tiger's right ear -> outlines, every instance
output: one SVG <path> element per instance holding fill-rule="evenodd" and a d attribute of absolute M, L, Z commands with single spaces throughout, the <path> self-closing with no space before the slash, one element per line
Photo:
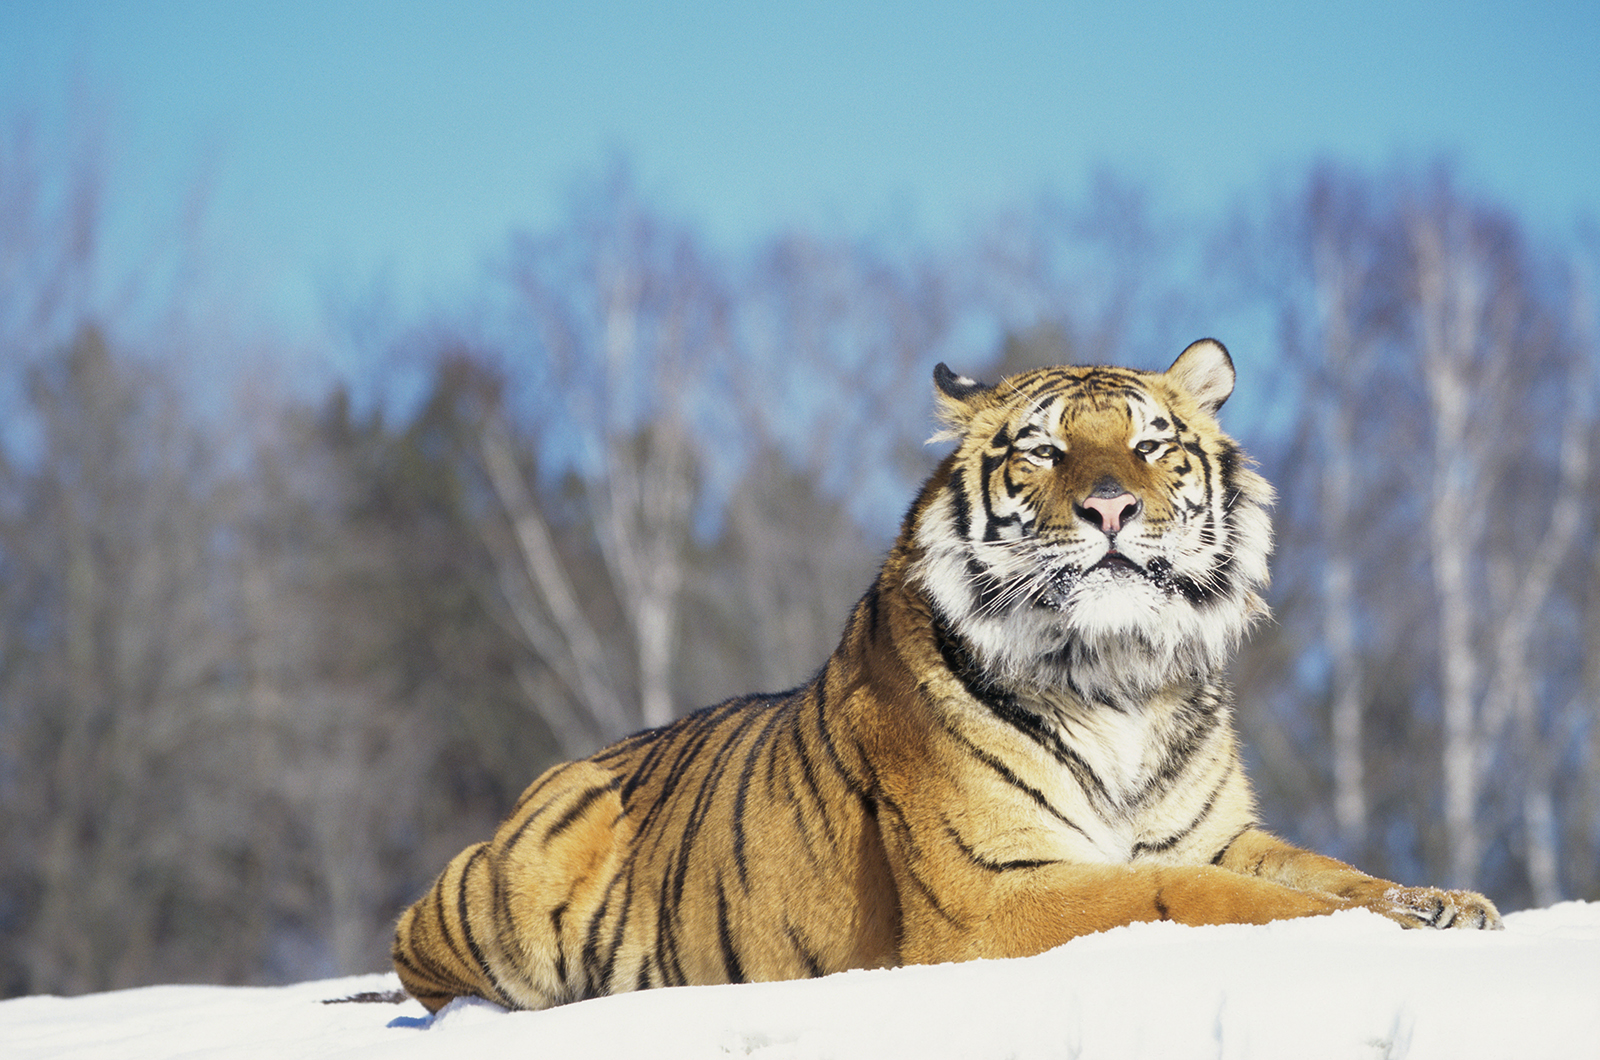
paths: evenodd
<path fill-rule="evenodd" d="M 1206 338 L 1190 344 L 1167 371 L 1166 375 L 1186 391 L 1209 413 L 1214 415 L 1230 395 L 1235 385 L 1236 373 L 1229 353 L 1218 340 Z"/>
<path fill-rule="evenodd" d="M 965 376 L 958 376 L 941 361 L 935 366 L 933 377 L 936 386 L 937 416 L 945 428 L 930 438 L 930 442 L 959 439 L 976 411 L 987 403 L 984 399 L 995 389 Z"/>

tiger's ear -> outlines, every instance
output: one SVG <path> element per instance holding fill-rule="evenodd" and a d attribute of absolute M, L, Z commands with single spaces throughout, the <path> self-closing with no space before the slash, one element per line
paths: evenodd
<path fill-rule="evenodd" d="M 933 436 L 930 441 L 958 439 L 964 432 L 974 413 L 986 403 L 985 399 L 994 388 L 967 377 L 957 375 L 942 361 L 934 369 L 933 377 L 936 386 L 937 416 L 945 428 Z"/>
<path fill-rule="evenodd" d="M 1210 414 L 1215 414 L 1230 395 L 1235 385 L 1236 373 L 1230 356 L 1224 346 L 1214 339 L 1206 338 L 1190 344 L 1179 356 L 1165 374 L 1171 381 L 1189 394 Z"/>

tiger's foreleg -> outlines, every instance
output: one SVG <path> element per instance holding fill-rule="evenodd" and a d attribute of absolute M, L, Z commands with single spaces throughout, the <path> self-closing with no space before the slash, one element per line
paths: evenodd
<path fill-rule="evenodd" d="M 1223 868 L 1244 875 L 1272 881 L 1301 891 L 1335 896 L 1393 919 L 1407 927 L 1418 927 L 1498 930 L 1504 926 L 1491 900 L 1476 892 L 1425 887 L 1406 887 L 1365 874 L 1340 861 L 1293 846 L 1259 829 L 1251 829 L 1234 840 L 1217 863 Z"/>
<path fill-rule="evenodd" d="M 1235 923 L 1263 924 L 1278 919 L 1324 915 L 1355 904 L 1332 895 L 1307 892 L 1212 866 L 1120 865 L 1059 863 L 1007 872 L 971 901 L 932 908 L 923 902 L 909 901 L 905 909 L 903 958 L 908 964 L 1023 956 L 1039 953 L 1081 936 L 1139 922 L 1166 920 L 1194 926 Z"/>
<path fill-rule="evenodd" d="M 1251 924 L 1327 914 L 1360 906 L 1372 909 L 1408 927 L 1500 927 L 1493 905 L 1478 894 L 1403 887 L 1362 874 L 1335 860 L 1293 847 L 1254 829 L 1234 843 L 1217 865 L 1115 865 L 1059 863 L 1009 871 L 964 903 L 948 902 L 937 907 L 906 893 L 903 957 L 906 963 L 934 963 L 955 960 L 1025 956 L 1051 949 L 1074 938 L 1137 922 L 1171 921 L 1188 925 Z"/>

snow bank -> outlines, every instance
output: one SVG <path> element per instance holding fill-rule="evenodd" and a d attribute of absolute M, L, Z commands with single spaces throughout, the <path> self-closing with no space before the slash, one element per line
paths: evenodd
<path fill-rule="evenodd" d="M 277 988 L 157 987 L 72 998 L 32 997 L 0 1002 L 0 1054 L 10 1060 L 37 1057 L 361 1057 L 408 1058 L 486 1055 L 492 1050 L 554 1058 L 752 1056 L 762 1058 L 1000 1057 L 1233 1058 L 1593 1058 L 1600 1055 L 1600 903 L 1566 903 L 1508 916 L 1504 933 L 1405 931 L 1377 915 L 1359 911 L 1257 927 L 1185 928 L 1170 924 L 1136 925 L 1084 938 L 1035 958 L 845 974 L 804 982 L 649 991 L 536 1013 L 510 1013 L 480 1001 L 457 1001 L 430 1021 L 416 1002 L 322 1004 L 327 1000 L 397 987 L 393 976 L 373 975 Z"/>

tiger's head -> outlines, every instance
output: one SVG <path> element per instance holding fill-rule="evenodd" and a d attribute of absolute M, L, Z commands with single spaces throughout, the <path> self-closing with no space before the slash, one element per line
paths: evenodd
<path fill-rule="evenodd" d="M 1235 370 L 1223 345 L 1209 338 L 1190 345 L 1164 374 L 1109 367 L 1067 366 L 1023 372 L 990 387 L 954 374 L 942 364 L 934 371 L 944 439 L 958 442 L 913 511 L 911 580 L 930 597 L 939 622 L 956 635 L 987 679 L 1020 692 L 1072 691 L 1088 701 L 1136 698 L 1174 681 L 1204 676 L 1226 664 L 1244 631 L 1267 610 L 1258 593 L 1267 584 L 1272 490 L 1218 425 L 1214 415 L 1233 390 Z"/>

